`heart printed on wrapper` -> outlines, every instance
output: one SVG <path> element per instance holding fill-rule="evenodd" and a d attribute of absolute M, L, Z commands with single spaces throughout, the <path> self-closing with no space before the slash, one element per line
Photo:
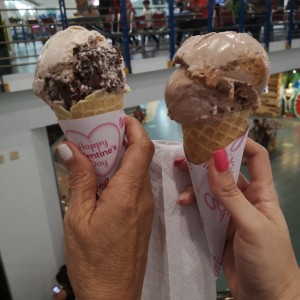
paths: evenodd
<path fill-rule="evenodd" d="M 121 136 L 120 129 L 115 124 L 111 123 L 105 123 L 96 127 L 87 135 L 81 132 L 74 130 L 67 130 L 65 133 L 66 138 L 70 141 L 74 143 L 86 156 L 91 162 L 95 170 L 97 176 L 106 177 L 116 165 L 118 161 L 118 155 L 120 147 L 121 141 Z"/>

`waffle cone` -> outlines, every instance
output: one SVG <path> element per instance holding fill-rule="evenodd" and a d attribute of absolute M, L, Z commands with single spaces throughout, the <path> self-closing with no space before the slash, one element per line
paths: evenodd
<path fill-rule="evenodd" d="M 81 100 L 77 103 L 71 107 L 70 111 L 66 110 L 62 104 L 58 102 L 55 102 L 52 108 L 56 115 L 59 120 L 77 119 L 91 116 L 103 114 L 109 112 L 123 109 L 123 93 L 116 94 L 104 92 L 95 92 L 87 97 L 83 100 Z"/>
<path fill-rule="evenodd" d="M 224 117 L 221 121 L 215 122 L 209 122 L 196 126 L 188 127 L 186 126 L 182 126 L 184 148 L 187 159 L 194 164 L 200 164 L 208 161 L 211 157 L 214 151 L 225 147 L 239 137 L 243 135 L 248 127 L 248 121 L 249 111 L 242 111 L 240 112 L 236 112 Z"/>

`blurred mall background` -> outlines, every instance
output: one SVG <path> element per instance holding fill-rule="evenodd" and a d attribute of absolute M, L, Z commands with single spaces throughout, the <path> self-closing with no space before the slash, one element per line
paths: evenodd
<path fill-rule="evenodd" d="M 206 1 L 150 0 L 152 14 L 150 18 L 144 16 L 143 0 L 93 0 L 15 0 L 0 1 L 0 212 L 0 299 L 51 299 L 55 275 L 64 262 L 62 220 L 64 213 L 68 206 L 69 192 L 65 171 L 54 155 L 55 146 L 64 138 L 54 115 L 45 104 L 32 93 L 31 88 L 38 55 L 45 42 L 56 32 L 73 25 L 78 25 L 101 32 L 114 44 L 121 49 L 125 61 L 128 83 L 133 91 L 125 96 L 125 108 L 127 113 L 133 115 L 140 106 L 144 115 L 143 124 L 151 139 L 182 141 L 180 125 L 169 120 L 164 102 L 164 84 L 174 69 L 172 58 L 179 45 L 191 35 L 217 31 L 234 30 L 251 34 L 263 45 L 268 52 L 271 63 L 271 77 L 265 92 L 261 97 L 262 106 L 250 117 L 249 126 L 253 127 L 253 120 L 257 119 L 268 127 L 270 157 L 281 206 L 286 217 L 298 262 L 300 262 L 299 219 L 300 204 L 298 195 L 300 168 L 300 5 L 299 0 L 235 1 Z M 220 300 L 229 290 L 222 275 L 217 285 Z M 246 172 L 244 164 L 241 171 Z"/>

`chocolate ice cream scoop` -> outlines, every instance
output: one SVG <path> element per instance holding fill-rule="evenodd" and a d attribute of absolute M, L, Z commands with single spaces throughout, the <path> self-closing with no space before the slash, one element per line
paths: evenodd
<path fill-rule="evenodd" d="M 108 93 L 124 93 L 126 89 L 123 59 L 118 49 L 108 43 L 105 37 L 96 31 L 89 31 L 82 27 L 78 26 L 71 26 L 65 30 L 57 33 L 47 41 L 41 52 L 38 63 L 36 67 L 35 77 L 33 85 L 33 90 L 35 94 L 41 98 L 52 107 L 54 102 L 61 102 L 67 111 L 79 101 L 84 99 L 89 95 L 96 91 L 104 91 Z"/>
<path fill-rule="evenodd" d="M 263 47 L 256 40 L 246 33 L 224 32 L 220 33 L 210 33 L 206 35 L 192 37 L 185 41 L 174 57 L 173 62 L 181 66 L 171 75 L 166 86 L 165 93 L 165 98 L 169 113 L 170 118 L 175 120 L 185 126 L 194 126 L 209 121 L 216 121 L 233 112 L 258 108 L 260 104 L 259 96 L 263 91 L 268 82 L 269 74 L 269 61 L 268 56 Z"/>

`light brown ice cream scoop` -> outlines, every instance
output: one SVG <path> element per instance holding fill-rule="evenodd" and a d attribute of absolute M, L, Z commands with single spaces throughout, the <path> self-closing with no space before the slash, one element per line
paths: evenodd
<path fill-rule="evenodd" d="M 267 85 L 269 77 L 269 60 L 266 52 L 259 42 L 246 33 L 226 32 L 212 33 L 200 36 L 194 36 L 185 41 L 174 57 L 173 62 L 181 65 L 171 76 L 168 81 L 165 90 L 165 98 L 170 118 L 186 126 L 193 126 L 209 121 L 219 121 L 225 116 L 234 112 L 258 108 L 260 104 L 259 96 Z"/>

